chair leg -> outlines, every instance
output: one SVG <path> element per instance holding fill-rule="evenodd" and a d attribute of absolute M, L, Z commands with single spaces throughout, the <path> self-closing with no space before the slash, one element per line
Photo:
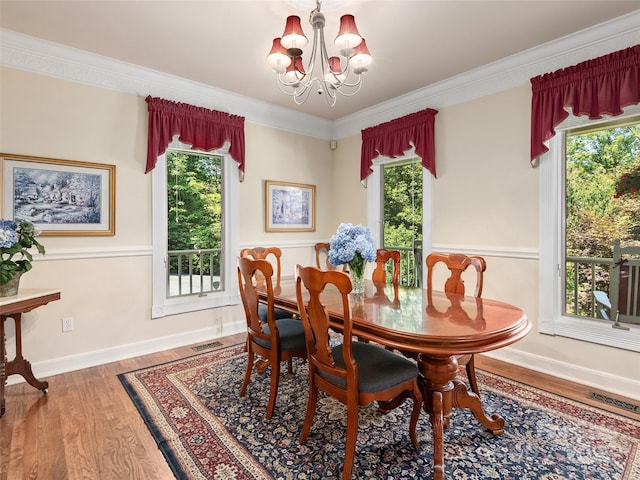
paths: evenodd
<path fill-rule="evenodd" d="M 480 396 L 480 392 L 478 386 L 475 372 L 474 355 L 471 355 L 466 367 L 467 376 L 472 390 L 476 395 Z"/>
<path fill-rule="evenodd" d="M 352 476 L 352 472 L 355 456 L 355 450 L 357 438 L 358 422 L 358 403 L 354 405 L 347 405 L 347 431 L 345 447 L 345 453 L 342 480 L 350 480 Z"/>
<path fill-rule="evenodd" d="M 305 444 L 309 434 L 312 425 L 317 403 L 318 394 L 318 390 L 314 385 L 310 385 L 309 393 L 308 398 L 307 409 L 304 422 L 302 431 L 299 440 L 299 444 Z"/>
<path fill-rule="evenodd" d="M 270 388 L 269 399 L 266 416 L 268 420 L 272 417 L 275 407 L 276 400 L 279 382 L 280 372 L 280 362 L 276 359 L 271 359 L 271 371 Z"/>
<path fill-rule="evenodd" d="M 292 357 L 289 357 L 288 360 L 288 373 L 291 374 L 293 373 L 293 366 Z"/>
<path fill-rule="evenodd" d="M 241 387 L 240 393 L 240 397 L 244 397 L 246 393 L 247 387 L 250 380 L 251 374 L 253 368 L 254 358 L 254 353 L 251 347 L 250 341 L 248 342 L 246 347 L 248 351 L 247 363 L 247 367 L 243 383 Z"/>

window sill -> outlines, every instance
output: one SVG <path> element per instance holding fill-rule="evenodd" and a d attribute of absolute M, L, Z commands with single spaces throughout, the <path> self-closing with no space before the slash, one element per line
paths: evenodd
<path fill-rule="evenodd" d="M 164 304 L 152 305 L 152 319 L 158 318 L 162 318 L 167 316 L 220 307 L 235 305 L 239 304 L 240 300 L 237 294 L 231 294 L 226 291 L 221 293 L 211 294 L 201 297 L 196 295 L 171 299 L 167 299 Z"/>
<path fill-rule="evenodd" d="M 541 329 L 539 333 L 556 335 L 603 345 L 636 352 L 640 352 L 640 326 L 627 324 L 622 324 L 630 330 L 624 330 L 613 328 L 611 321 L 563 316 L 554 321 L 552 329 Z"/>

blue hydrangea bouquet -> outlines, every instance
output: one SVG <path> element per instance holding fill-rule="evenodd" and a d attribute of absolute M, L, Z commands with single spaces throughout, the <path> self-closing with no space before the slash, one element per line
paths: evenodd
<path fill-rule="evenodd" d="M 25 221 L 18 223 L 12 220 L 1 219 L 0 222 L 0 253 L 1 257 L 0 266 L 0 284 L 5 283 L 12 279 L 17 275 L 29 271 L 32 267 L 31 262 L 33 258 L 29 250 L 30 248 L 35 247 L 40 254 L 45 254 L 45 249 L 35 238 L 40 232 L 34 225 L 29 222 Z"/>
<path fill-rule="evenodd" d="M 349 272 L 352 277 L 352 283 L 358 281 L 360 285 L 354 285 L 354 292 L 362 289 L 362 281 L 364 274 L 365 263 L 375 261 L 376 255 L 376 249 L 369 228 L 361 224 L 355 225 L 348 223 L 342 223 L 339 226 L 335 235 L 330 238 L 329 259 L 330 263 L 334 265 L 349 264 Z"/>

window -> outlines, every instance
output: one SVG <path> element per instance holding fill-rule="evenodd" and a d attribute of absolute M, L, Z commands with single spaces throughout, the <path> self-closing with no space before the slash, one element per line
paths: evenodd
<path fill-rule="evenodd" d="M 556 136 L 551 139 L 549 152 L 540 159 L 541 236 L 540 241 L 540 331 L 640 352 L 640 326 L 629 325 L 628 331 L 612 329 L 612 322 L 601 318 L 594 296 L 594 291 L 608 291 L 612 252 L 614 240 L 620 238 L 627 243 L 640 243 L 640 219 L 638 215 L 638 198 L 614 199 L 615 186 L 620 175 L 638 166 L 638 151 L 640 147 L 638 114 L 640 107 L 627 108 L 624 116 L 610 120 L 590 121 L 582 117 L 570 117 L 558 127 Z"/>
<path fill-rule="evenodd" d="M 153 172 L 153 297 L 152 318 L 237 303 L 237 293 L 235 285 L 235 260 L 238 249 L 237 231 L 238 205 L 238 181 L 235 164 L 224 150 L 216 152 L 204 152 L 192 150 L 174 140 L 165 154 L 159 157 L 157 165 Z"/>
<path fill-rule="evenodd" d="M 401 285 L 422 286 L 422 229 L 423 191 L 422 166 L 419 158 L 414 158 L 408 161 L 395 162 L 382 165 L 382 246 L 387 249 L 401 251 L 400 280 Z"/>
<path fill-rule="evenodd" d="M 431 188 L 431 173 L 421 166 L 420 158 L 408 151 L 405 157 L 398 159 L 392 159 L 380 157 L 374 160 L 373 172 L 368 178 L 367 185 L 368 225 L 377 244 L 386 248 L 400 250 L 402 255 L 400 283 L 419 286 L 423 284 L 424 272 L 422 266 L 424 262 L 423 252 L 431 251 L 431 212 L 430 208 Z"/>
<path fill-rule="evenodd" d="M 223 264 L 222 257 L 222 156 L 187 150 L 169 149 L 166 153 L 167 166 L 168 240 L 168 277 L 167 296 L 172 297 L 196 294 L 204 295 L 224 288 L 224 277 L 220 275 Z"/>

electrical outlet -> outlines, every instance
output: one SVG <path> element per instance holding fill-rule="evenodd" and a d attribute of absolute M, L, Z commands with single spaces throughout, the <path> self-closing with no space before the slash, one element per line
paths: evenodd
<path fill-rule="evenodd" d="M 73 330 L 74 323 L 73 322 L 73 318 L 71 317 L 66 317 L 62 319 L 62 331 L 65 332 L 69 332 Z"/>

